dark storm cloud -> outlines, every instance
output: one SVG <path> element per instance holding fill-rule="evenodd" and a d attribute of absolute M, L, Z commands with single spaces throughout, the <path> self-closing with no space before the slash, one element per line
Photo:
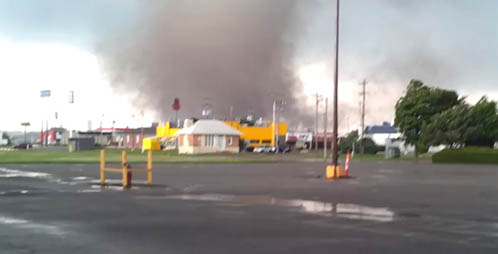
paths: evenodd
<path fill-rule="evenodd" d="M 131 95 L 135 107 L 156 110 L 166 121 L 171 114 L 171 104 L 174 97 L 181 97 L 183 116 L 199 115 L 203 104 L 211 103 L 218 117 L 228 116 L 230 106 L 234 106 L 235 115 L 250 113 L 270 117 L 272 100 L 276 97 L 288 100 L 286 117 L 307 121 L 315 111 L 308 109 L 311 114 L 303 114 L 306 97 L 298 93 L 302 87 L 295 74 L 300 66 L 325 61 L 332 76 L 333 61 L 335 1 L 321 0 L 188 0 L 184 1 L 162 0 L 151 1 L 121 0 L 68 1 L 62 0 L 30 1 L 0 0 L 0 37 L 9 39 L 76 44 L 89 51 L 94 51 L 102 61 L 105 72 L 115 91 Z M 388 120 L 392 114 L 394 102 L 399 94 L 393 90 L 401 90 L 413 78 L 419 78 L 430 84 L 448 88 L 497 92 L 496 72 L 498 53 L 498 36 L 496 32 L 498 1 L 488 0 L 473 1 L 437 0 L 343 0 L 341 7 L 341 40 L 340 79 L 346 81 L 368 79 L 377 91 L 370 91 L 369 106 L 375 110 L 376 119 Z M 341 112 L 357 112 L 357 101 L 342 101 Z"/>
<path fill-rule="evenodd" d="M 498 37 L 495 26 L 498 21 L 494 12 L 498 7 L 498 2 L 490 0 L 474 1 L 430 0 L 408 1 L 383 0 L 373 1 L 354 1 L 344 1 L 343 7 L 344 11 L 343 32 L 344 43 L 343 52 L 345 60 L 356 59 L 361 59 L 361 65 L 355 65 L 350 67 L 363 69 L 365 76 L 378 77 L 379 81 L 392 81 L 401 82 L 405 85 L 413 78 L 418 78 L 439 86 L 458 89 L 472 87 L 493 88 L 496 80 L 492 70 L 497 65 L 493 63 L 498 56 Z"/>
<path fill-rule="evenodd" d="M 207 103 L 211 104 L 217 117 L 227 117 L 232 105 L 236 116 L 251 113 L 257 116 L 271 116 L 272 102 L 274 98 L 285 98 L 289 105 L 295 105 L 292 92 L 296 82 L 290 63 L 293 57 L 293 45 L 292 40 L 298 27 L 294 22 L 296 18 L 295 1 L 289 0 L 246 0 L 242 1 L 224 0 L 194 0 L 190 1 L 161 1 L 147 2 L 140 6 L 142 13 L 141 18 L 135 28 L 103 41 L 99 49 L 105 68 L 116 91 L 132 94 L 137 106 L 157 110 L 165 121 L 172 115 L 171 104 L 175 97 L 179 97 L 182 105 L 181 116 L 199 116 L 203 105 Z"/>

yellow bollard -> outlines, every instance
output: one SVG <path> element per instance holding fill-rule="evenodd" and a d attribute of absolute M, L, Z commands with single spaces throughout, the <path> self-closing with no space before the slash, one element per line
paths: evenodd
<path fill-rule="evenodd" d="M 332 165 L 327 165 L 326 170 L 326 179 L 336 179 L 340 177 L 343 175 L 341 166 L 339 165 L 336 166 Z"/>
<path fill-rule="evenodd" d="M 105 185 L 105 150 L 102 149 L 100 153 L 100 185 Z"/>
<path fill-rule="evenodd" d="M 122 151 L 122 184 L 123 188 L 127 188 L 128 186 L 128 175 L 127 156 L 126 151 Z"/>
<path fill-rule="evenodd" d="M 152 151 L 150 150 L 148 151 L 147 162 L 147 182 L 148 184 L 152 184 Z"/>

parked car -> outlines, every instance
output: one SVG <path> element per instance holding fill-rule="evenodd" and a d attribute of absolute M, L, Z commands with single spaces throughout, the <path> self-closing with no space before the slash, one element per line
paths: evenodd
<path fill-rule="evenodd" d="M 24 143 L 20 144 L 13 146 L 14 149 L 18 149 L 23 150 L 30 149 L 32 148 L 32 144 L 29 144 Z"/>
<path fill-rule="evenodd" d="M 253 149 L 253 152 L 261 153 L 266 152 L 264 153 L 271 152 L 275 152 L 275 147 L 270 146 L 266 145 L 262 145 L 264 146 L 259 146 Z"/>
<path fill-rule="evenodd" d="M 265 146 L 264 152 L 269 153 L 274 153 L 276 150 L 276 148 L 271 146 L 267 146 L 266 148 Z"/>
<path fill-rule="evenodd" d="M 279 146 L 279 153 L 286 153 L 291 152 L 291 146 L 287 145 L 282 145 L 284 146 Z"/>
<path fill-rule="evenodd" d="M 265 148 L 268 146 L 257 146 L 259 147 L 255 147 L 253 150 L 253 152 L 257 153 L 261 153 L 265 151 Z"/>

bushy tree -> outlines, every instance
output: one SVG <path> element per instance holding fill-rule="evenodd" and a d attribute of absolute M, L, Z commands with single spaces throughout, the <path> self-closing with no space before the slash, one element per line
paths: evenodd
<path fill-rule="evenodd" d="M 431 122 L 424 125 L 422 139 L 425 144 L 430 145 L 446 145 L 454 147 L 465 144 L 469 139 L 470 132 L 473 132 L 472 128 L 472 108 L 466 104 L 461 104 L 433 116 Z"/>
<path fill-rule="evenodd" d="M 341 153 L 346 153 L 353 150 L 353 143 L 358 141 L 359 135 L 357 130 L 356 130 L 351 132 L 346 136 L 346 137 L 340 140 L 339 145 Z"/>
<path fill-rule="evenodd" d="M 339 145 L 341 153 L 353 152 L 353 146 L 355 152 L 359 152 L 360 149 L 359 145 L 361 140 L 359 140 L 359 135 L 357 130 L 350 132 L 346 137 L 340 140 Z M 372 139 L 368 138 L 364 138 L 363 140 L 364 148 L 364 152 L 367 154 L 375 154 L 379 151 L 381 150 L 375 143 Z M 352 144 L 356 142 L 356 146 Z"/>
<path fill-rule="evenodd" d="M 494 143 L 498 140 L 498 118 L 497 103 L 493 101 L 489 101 L 485 96 L 475 105 L 470 107 L 468 104 L 461 104 L 433 116 L 430 123 L 425 124 L 423 130 L 423 141 L 430 145 L 438 145 L 442 144 L 455 147 L 463 145 L 468 146 L 483 146 L 492 147 Z"/>
<path fill-rule="evenodd" d="M 2 133 L 2 139 L 8 140 L 7 141 L 8 146 L 9 145 L 11 144 L 11 140 L 9 135 L 7 134 L 9 133 L 3 132 Z"/>
<path fill-rule="evenodd" d="M 476 146 L 485 146 L 492 147 L 494 143 L 498 140 L 498 119 L 497 102 L 488 100 L 486 97 L 482 97 L 476 104 L 472 109 L 472 126 L 471 133 L 469 133 L 469 140 L 467 141 L 467 145 Z"/>
<path fill-rule="evenodd" d="M 416 80 L 411 80 L 407 88 L 406 94 L 398 100 L 395 109 L 395 125 L 402 134 L 405 141 L 408 144 L 415 145 L 415 156 L 418 156 L 421 147 L 425 146 L 421 137 L 423 127 L 431 122 L 432 117 L 437 114 L 447 110 L 461 103 L 457 93 L 453 91 L 425 86 L 422 81 Z"/>

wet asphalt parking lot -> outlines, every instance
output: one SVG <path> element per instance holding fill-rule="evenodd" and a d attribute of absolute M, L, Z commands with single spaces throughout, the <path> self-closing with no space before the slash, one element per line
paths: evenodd
<path fill-rule="evenodd" d="M 154 185 L 144 186 L 145 174 L 135 173 L 133 177 L 134 186 L 126 191 L 118 186 L 120 174 L 108 174 L 111 185 L 101 188 L 98 184 L 98 164 L 54 164 L 0 165 L 0 253 L 214 253 L 498 253 L 498 167 L 470 165 L 434 165 L 423 162 L 352 162 L 351 172 L 355 179 L 328 181 L 323 180 L 324 163 L 234 164 L 154 164 Z"/>

